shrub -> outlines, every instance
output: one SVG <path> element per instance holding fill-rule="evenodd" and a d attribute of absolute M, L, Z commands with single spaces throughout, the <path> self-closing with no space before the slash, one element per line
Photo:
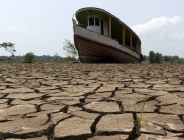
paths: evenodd
<path fill-rule="evenodd" d="M 31 52 L 27 53 L 24 57 L 24 62 L 27 63 L 32 63 L 36 61 L 35 58 L 34 53 Z"/>
<path fill-rule="evenodd" d="M 143 56 L 143 61 L 148 61 L 148 56 L 144 55 Z"/>
<path fill-rule="evenodd" d="M 65 57 L 63 61 L 66 62 L 71 62 L 74 61 L 72 62 L 76 61 L 76 58 L 75 57 L 67 56 L 69 57 Z"/>
<path fill-rule="evenodd" d="M 163 55 L 157 52 L 155 55 L 155 63 L 161 63 L 163 57 L 161 56 Z"/>
<path fill-rule="evenodd" d="M 5 61 L 5 59 L 1 57 L 0 56 L 0 61 Z"/>
<path fill-rule="evenodd" d="M 150 63 L 155 63 L 155 55 L 154 51 L 150 51 L 149 55 L 149 59 Z"/>

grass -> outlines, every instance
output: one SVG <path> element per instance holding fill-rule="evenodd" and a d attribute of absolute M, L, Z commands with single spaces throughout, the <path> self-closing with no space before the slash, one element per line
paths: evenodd
<path fill-rule="evenodd" d="M 147 101 L 147 95 L 144 101 L 143 105 L 141 109 L 141 114 L 139 118 L 136 112 L 136 120 L 138 124 L 139 127 L 141 127 L 141 122 L 144 111 L 145 106 Z M 136 108 L 134 105 L 135 111 L 135 113 L 136 111 L 137 113 Z"/>

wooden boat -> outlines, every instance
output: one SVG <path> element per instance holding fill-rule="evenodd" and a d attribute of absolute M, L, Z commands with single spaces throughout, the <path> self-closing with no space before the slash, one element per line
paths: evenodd
<path fill-rule="evenodd" d="M 108 12 L 99 8 L 87 7 L 88 8 L 83 8 L 78 10 L 76 13 L 76 17 L 77 21 L 73 18 L 74 38 L 75 44 L 77 51 L 78 49 L 79 57 L 80 61 L 84 63 L 115 63 L 113 62 L 120 63 L 138 63 L 140 62 L 141 50 L 141 41 L 134 31 L 124 23 L 120 20 Z M 77 23 L 78 20 L 78 25 Z"/>

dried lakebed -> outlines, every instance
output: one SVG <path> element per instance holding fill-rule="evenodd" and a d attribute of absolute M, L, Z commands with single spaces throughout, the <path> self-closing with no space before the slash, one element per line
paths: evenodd
<path fill-rule="evenodd" d="M 180 64 L 157 64 L 153 65 L 149 64 L 73 64 L 51 63 L 41 63 L 29 64 L 17 63 L 9 64 L 1 63 L 0 82 L 0 139 L 15 140 L 23 139 L 32 140 L 86 140 L 126 140 L 131 133 L 136 121 L 133 117 L 136 108 L 139 117 L 146 96 L 148 97 L 141 122 L 141 129 L 140 127 L 141 136 L 136 139 L 141 140 L 148 140 L 152 139 L 157 140 L 183 140 L 184 134 L 184 65 Z"/>

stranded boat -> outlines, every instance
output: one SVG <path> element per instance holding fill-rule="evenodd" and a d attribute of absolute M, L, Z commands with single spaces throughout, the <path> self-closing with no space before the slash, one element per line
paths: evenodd
<path fill-rule="evenodd" d="M 88 7 L 87 8 L 83 8 L 78 10 L 76 13 L 76 18 L 78 22 L 78 25 L 76 21 L 76 20 L 73 19 L 74 36 L 75 45 L 77 50 L 78 50 L 79 56 L 80 61 L 84 63 L 110 63 L 114 62 L 121 63 L 127 63 L 131 62 L 135 63 L 139 63 L 141 58 L 141 41 L 134 31 L 124 23 L 113 15 L 106 11 L 98 8 Z"/>

